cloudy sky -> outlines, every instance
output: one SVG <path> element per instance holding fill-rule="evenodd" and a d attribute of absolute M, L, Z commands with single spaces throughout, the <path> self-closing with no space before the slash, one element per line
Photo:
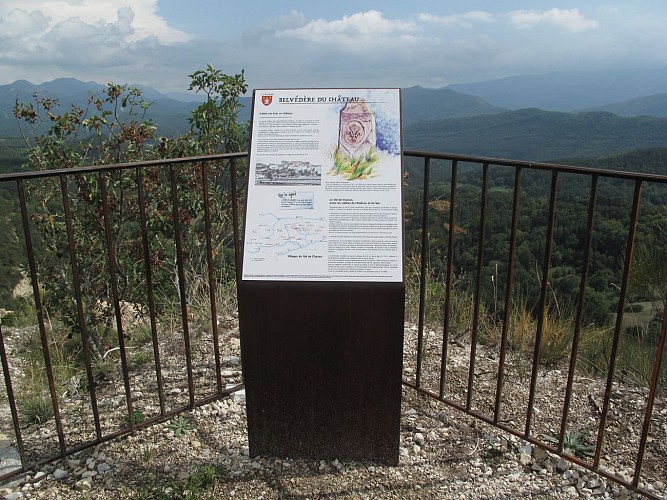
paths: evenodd
<path fill-rule="evenodd" d="M 0 0 L 0 85 L 23 79 L 38 83 L 61 77 L 73 77 L 86 81 L 147 84 L 163 91 L 185 91 L 189 83 L 188 74 L 209 64 L 230 74 L 244 69 L 250 88 L 307 87 L 405 87 L 416 85 L 439 87 L 452 83 L 466 83 L 520 74 L 533 74 L 564 70 L 651 67 L 667 67 L 667 2 L 663 0 L 588 0 L 566 1 L 520 0 L 422 1 L 396 0 L 380 2 L 338 0 L 334 2 L 257 0 L 251 1 L 201 0 Z"/>

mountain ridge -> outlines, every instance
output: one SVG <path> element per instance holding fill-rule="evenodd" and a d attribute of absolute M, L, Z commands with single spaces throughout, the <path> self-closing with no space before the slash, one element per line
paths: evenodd
<path fill-rule="evenodd" d="M 574 112 L 549 111 L 533 107 L 516 110 L 498 107 L 481 97 L 456 91 L 446 87 L 435 89 L 413 86 L 402 90 L 402 100 L 404 143 L 407 149 L 418 149 L 503 158 L 548 161 L 555 158 L 587 157 L 653 147 L 667 147 L 667 116 L 648 116 L 652 106 L 653 112 L 659 115 L 663 105 L 667 105 L 667 93 L 641 97 L 627 101 Z M 87 104 L 89 91 L 98 92 L 105 90 L 105 85 L 64 78 L 38 85 L 22 80 L 0 87 L 0 137 L 15 137 L 19 135 L 13 109 L 16 99 L 30 101 L 35 91 L 46 97 L 59 98 L 64 110 L 70 101 L 84 108 Z M 153 102 L 148 115 L 155 122 L 158 136 L 176 136 L 188 132 L 191 112 L 202 101 L 184 101 L 137 84 L 146 99 Z M 239 117 L 243 122 L 250 118 L 251 97 L 244 96 Z"/>
<path fill-rule="evenodd" d="M 596 71 L 563 71 L 532 75 L 519 75 L 473 83 L 452 84 L 445 87 L 456 91 L 481 97 L 493 105 L 513 110 L 536 107 L 544 110 L 568 112 L 625 101 L 631 99 L 667 92 L 667 67 Z"/>
<path fill-rule="evenodd" d="M 667 118 L 646 117 L 620 117 L 612 113 L 597 112 L 568 113 L 545 111 L 534 107 L 490 115 L 481 115 L 465 118 L 449 118 L 413 124 L 404 128 L 404 145 L 409 149 L 437 151 L 478 156 L 534 161 L 549 161 L 555 158 L 592 157 L 634 150 L 667 146 Z"/>

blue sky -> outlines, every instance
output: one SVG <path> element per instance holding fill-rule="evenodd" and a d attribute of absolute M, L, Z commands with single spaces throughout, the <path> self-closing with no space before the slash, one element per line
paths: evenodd
<path fill-rule="evenodd" d="M 147 84 L 163 91 L 186 91 L 189 81 L 188 74 L 209 64 L 231 74 L 244 69 L 250 88 L 285 87 L 439 87 L 454 83 L 473 82 L 521 74 L 536 74 L 554 71 L 667 66 L 667 2 L 661 0 L 497 1 L 395 1 L 375 2 L 340 0 L 333 2 L 298 1 L 159 0 L 0 0 L 0 85 L 23 79 L 38 83 L 60 77 L 73 77 L 86 81 Z"/>

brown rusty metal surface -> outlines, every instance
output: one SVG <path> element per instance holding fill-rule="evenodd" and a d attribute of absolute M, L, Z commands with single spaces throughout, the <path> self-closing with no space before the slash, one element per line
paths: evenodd
<path fill-rule="evenodd" d="M 242 281 L 239 285 L 239 312 L 243 369 L 246 397 L 250 454 L 304 458 L 368 460 L 392 464 L 398 462 L 402 363 L 404 288 L 401 283 L 259 282 Z"/>

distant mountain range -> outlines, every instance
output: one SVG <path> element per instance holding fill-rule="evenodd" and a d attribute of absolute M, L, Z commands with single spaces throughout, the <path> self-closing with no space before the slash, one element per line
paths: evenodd
<path fill-rule="evenodd" d="M 454 84 L 447 87 L 458 92 L 479 96 L 495 106 L 514 110 L 526 108 L 538 108 L 551 111 L 570 112 L 598 107 L 667 92 L 667 68 L 625 70 L 556 72 L 538 75 L 522 75 L 476 83 Z"/>
<path fill-rule="evenodd" d="M 649 148 L 667 147 L 667 118 L 643 117 L 621 117 L 611 113 L 597 112 L 567 113 L 551 112 L 534 108 L 465 118 L 454 118 L 418 123 L 404 127 L 404 141 L 406 148 L 427 151 L 439 151 L 476 156 L 538 161 L 550 161 L 555 159 L 592 157 Z"/>
<path fill-rule="evenodd" d="M 13 115 L 13 109 L 17 99 L 22 102 L 29 102 L 32 98 L 33 94 L 38 93 L 41 97 L 56 98 L 65 110 L 72 104 L 82 107 L 86 106 L 89 93 L 97 94 L 105 90 L 107 86 L 94 82 L 82 82 L 78 80 L 69 78 L 62 78 L 36 85 L 24 80 L 20 80 L 11 84 L 0 86 L 0 136 L 13 136 L 18 135 L 17 123 Z M 170 97 L 150 87 L 141 85 L 134 85 L 142 90 L 142 96 L 148 101 L 153 103 L 148 114 L 156 124 L 161 135 L 168 136 L 180 135 L 190 129 L 187 120 L 192 110 L 201 103 L 200 96 L 192 93 L 190 101 L 181 99 L 187 95 L 176 94 L 180 99 Z"/>
<path fill-rule="evenodd" d="M 643 97 L 638 97 L 627 101 L 589 108 L 587 111 L 604 111 L 613 113 L 618 115 L 631 117 L 636 116 L 644 116 L 667 117 L 667 93 L 661 93 Z"/>
<path fill-rule="evenodd" d="M 431 89 L 416 86 L 401 90 L 405 148 L 440 151 L 465 154 L 540 161 L 573 157 L 587 157 L 653 147 L 667 147 L 667 68 L 661 69 L 610 72 L 564 72 L 541 75 L 520 76 L 478 83 L 451 85 L 445 88 Z M 39 85 L 22 80 L 0 87 L 0 137 L 13 137 L 19 135 L 13 111 L 15 100 L 28 101 L 36 91 L 42 96 L 56 98 L 67 107 L 72 103 L 85 107 L 89 92 L 101 92 L 106 86 L 93 82 L 83 82 L 73 79 L 59 79 Z M 147 86 L 138 85 L 147 101 L 153 102 L 148 115 L 154 121 L 160 136 L 177 136 L 189 130 L 188 118 L 192 110 L 202 102 L 202 96 L 187 92 L 164 94 Z M 250 116 L 251 97 L 243 97 L 240 120 L 248 120 Z"/>

